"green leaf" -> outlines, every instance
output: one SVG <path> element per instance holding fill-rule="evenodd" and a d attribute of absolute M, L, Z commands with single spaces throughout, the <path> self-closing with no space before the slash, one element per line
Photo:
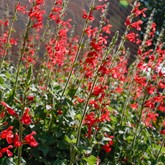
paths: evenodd
<path fill-rule="evenodd" d="M 120 4 L 125 7 L 129 6 L 128 5 L 128 2 L 125 0 L 120 0 Z"/>
<path fill-rule="evenodd" d="M 2 161 L 3 165 L 16 165 L 16 163 L 15 163 L 13 158 L 12 157 L 10 158 L 4 159 L 3 163 Z"/>
<path fill-rule="evenodd" d="M 73 88 L 69 89 L 68 94 L 70 97 L 73 97 L 75 94 L 77 90 L 78 89 L 76 89 L 72 87 Z"/>
<path fill-rule="evenodd" d="M 40 144 L 42 145 L 39 145 L 38 149 L 43 152 L 43 153 L 45 157 L 48 153 L 50 149 L 48 146 L 44 145 Z"/>
<path fill-rule="evenodd" d="M 28 71 L 27 78 L 27 83 L 30 84 L 31 77 L 32 73 L 32 66 L 30 66 Z"/>
<path fill-rule="evenodd" d="M 64 161 L 63 161 L 58 158 L 53 164 L 54 165 L 66 165 Z"/>
<path fill-rule="evenodd" d="M 104 136 L 102 140 L 103 142 L 106 141 L 110 141 L 111 139 L 112 138 L 105 137 Z"/>
<path fill-rule="evenodd" d="M 4 84 L 4 80 L 1 74 L 0 76 L 0 84 Z"/>
<path fill-rule="evenodd" d="M 82 114 L 78 114 L 75 116 L 75 120 L 76 119 L 80 121 L 81 121 L 82 117 Z"/>
<path fill-rule="evenodd" d="M 109 106 L 106 108 L 110 111 L 113 111 L 115 109 Z"/>
<path fill-rule="evenodd" d="M 132 141 L 134 137 L 133 136 L 129 136 L 125 139 L 127 139 L 127 141 Z"/>
<path fill-rule="evenodd" d="M 95 156 L 91 155 L 91 156 L 87 158 L 83 158 L 83 160 L 85 160 L 88 164 L 89 165 L 95 165 L 97 161 L 97 158 Z"/>
<path fill-rule="evenodd" d="M 75 144 L 76 143 L 76 139 L 70 139 L 66 134 L 65 137 L 65 141 L 66 141 L 70 144 Z"/>

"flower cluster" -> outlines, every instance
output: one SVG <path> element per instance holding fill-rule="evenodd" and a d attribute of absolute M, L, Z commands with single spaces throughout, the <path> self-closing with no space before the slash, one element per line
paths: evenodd
<path fill-rule="evenodd" d="M 1 145 L 0 150 L 0 164 L 8 162 L 8 157 L 14 158 L 9 160 L 20 165 L 24 159 L 28 165 L 37 163 L 42 164 L 130 164 L 156 164 L 160 161 L 164 161 L 164 147 L 165 123 L 164 119 L 165 111 L 165 97 L 164 95 L 165 83 L 164 79 L 165 75 L 164 68 L 165 50 L 162 42 L 163 30 L 160 34 L 156 44 L 155 39 L 157 29 L 156 23 L 152 21 L 153 13 L 150 16 L 144 37 L 140 37 L 139 32 L 142 30 L 143 22 L 139 17 L 146 17 L 146 8 L 142 9 L 139 2 L 134 3 L 130 16 L 127 17 L 125 22 L 126 30 L 121 38 L 117 31 L 112 38 L 109 37 L 113 34 L 112 26 L 106 16 L 108 12 L 109 3 L 105 0 L 98 1 L 92 0 L 88 10 L 82 10 L 82 21 L 84 21 L 84 25 L 81 36 L 77 36 L 76 32 L 72 24 L 72 19 L 67 18 L 67 5 L 70 5 L 68 0 L 56 0 L 52 3 L 50 11 L 47 11 L 46 1 L 42 0 L 30 0 L 24 4 L 18 1 L 15 5 L 13 17 L 1 19 L 0 24 L 2 31 L 0 30 L 0 63 L 0 81 L 1 85 L 0 90 L 0 141 Z M 17 38 L 13 33 L 18 30 L 16 24 L 21 14 L 28 21 L 24 27 L 24 33 Z M 17 64 L 13 65 L 11 61 L 7 61 L 14 48 L 19 56 Z M 134 44 L 137 48 L 137 52 L 132 61 L 132 55 L 128 47 L 130 42 Z M 101 15 L 97 26 L 93 25 L 98 21 L 95 17 L 97 12 Z"/>

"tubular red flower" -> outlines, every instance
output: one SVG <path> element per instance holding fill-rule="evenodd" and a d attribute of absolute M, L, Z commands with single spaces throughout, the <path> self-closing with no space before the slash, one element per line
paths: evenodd
<path fill-rule="evenodd" d="M 21 143 L 18 133 L 16 133 L 14 139 L 14 146 L 16 147 L 20 147 L 22 145 L 22 141 Z"/>
<path fill-rule="evenodd" d="M 8 145 L 10 146 L 0 149 L 0 157 L 1 157 L 3 153 L 7 153 L 7 157 L 8 156 L 10 157 L 14 155 L 13 154 L 9 149 L 13 148 L 13 146 L 12 145 Z"/>
<path fill-rule="evenodd" d="M 7 144 L 11 144 L 13 141 L 14 136 L 12 132 L 13 126 L 8 127 L 5 131 L 4 129 L 0 134 L 0 138 L 3 139 L 7 139 L 5 140 L 9 143 Z"/>
<path fill-rule="evenodd" d="M 138 21 L 130 24 L 131 26 L 132 27 L 138 30 L 141 30 L 141 26 L 143 23 L 143 21 L 142 20 L 138 20 Z"/>
<path fill-rule="evenodd" d="M 27 108 L 26 107 L 25 112 L 22 117 L 21 120 L 22 123 L 26 125 L 28 125 L 32 123 L 31 116 L 28 114 L 30 110 L 31 109 Z"/>
<path fill-rule="evenodd" d="M 38 142 L 34 139 L 33 135 L 36 135 L 36 133 L 34 130 L 33 132 L 25 136 L 24 141 L 32 147 L 34 147 L 38 146 Z"/>
<path fill-rule="evenodd" d="M 12 116 L 18 117 L 18 115 L 9 105 L 2 101 L 0 102 L 2 106 L 6 108 L 7 112 Z"/>

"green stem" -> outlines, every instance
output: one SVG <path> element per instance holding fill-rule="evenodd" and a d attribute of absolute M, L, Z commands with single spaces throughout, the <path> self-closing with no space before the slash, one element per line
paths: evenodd
<path fill-rule="evenodd" d="M 143 110 L 144 104 L 145 101 L 147 96 L 149 95 L 145 94 L 144 95 L 143 100 L 141 106 L 140 112 L 138 120 L 138 122 L 135 133 L 134 134 L 133 140 L 131 145 L 132 153 L 131 151 L 132 155 L 132 158 L 135 152 L 134 146 L 135 144 L 138 133 L 138 131 L 139 131 L 142 129 L 139 130 L 140 126 L 141 119 Z"/>
<path fill-rule="evenodd" d="M 165 139 L 164 138 L 161 144 L 161 146 L 156 157 L 155 164 L 158 162 L 161 151 L 165 143 Z"/>
<path fill-rule="evenodd" d="M 20 57 L 18 63 L 16 75 L 14 87 L 13 91 L 12 98 L 14 98 L 17 87 L 18 79 L 21 67 L 22 63 L 22 58 L 25 50 L 26 42 L 26 41 L 28 37 L 28 32 L 31 22 L 29 19 L 27 26 L 26 27 L 25 33 L 24 40 L 21 51 Z"/>
<path fill-rule="evenodd" d="M 76 143 L 76 147 L 79 145 L 81 132 L 83 122 L 87 112 L 87 109 L 90 98 L 92 92 L 94 87 L 97 80 L 97 76 L 96 75 L 91 88 L 87 99 L 85 105 L 83 112 L 82 118 L 80 122 L 80 124 L 78 130 Z"/>
<path fill-rule="evenodd" d="M 22 147 L 21 145 L 18 149 L 18 154 L 17 165 L 21 165 L 22 149 Z M 23 126 L 23 125 L 20 120 L 19 125 L 19 136 L 21 142 L 22 140 Z"/>
<path fill-rule="evenodd" d="M 76 143 L 76 147 L 78 147 L 80 140 L 81 131 L 83 122 L 85 117 L 88 110 L 89 109 L 87 109 L 90 98 L 92 92 L 94 87 L 97 80 L 97 75 L 96 75 L 91 88 L 87 99 L 85 105 L 83 112 L 82 118 L 79 125 L 77 133 Z M 73 165 L 73 163 L 75 160 L 76 152 L 74 148 L 72 148 L 71 151 L 70 156 L 71 154 L 70 159 L 70 164 L 68 165 Z"/>
<path fill-rule="evenodd" d="M 61 96 L 62 98 L 68 85 L 70 81 L 73 70 L 78 59 L 82 46 L 82 45 L 84 38 L 84 34 L 85 36 L 84 30 L 87 28 L 89 21 L 90 20 L 86 19 L 82 32 L 83 32 L 80 38 L 78 46 L 78 51 L 77 49 L 76 55 L 74 60 L 70 71 L 66 82 L 62 93 Z M 95 0 L 93 0 L 91 3 L 90 7 L 93 7 L 95 3 Z"/>

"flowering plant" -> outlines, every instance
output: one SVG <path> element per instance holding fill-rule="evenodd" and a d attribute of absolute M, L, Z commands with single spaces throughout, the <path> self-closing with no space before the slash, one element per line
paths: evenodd
<path fill-rule="evenodd" d="M 0 56 L 1 60 L 0 81 L 0 151 L 0 164 L 14 164 L 19 165 L 23 164 L 68 165 L 78 165 L 82 164 L 97 165 L 123 165 L 121 164 L 132 165 L 138 164 L 145 165 L 160 164 L 164 162 L 165 158 L 165 148 L 164 144 L 165 126 L 165 99 L 164 92 L 165 86 L 163 66 L 164 65 L 165 53 L 161 39 L 164 33 L 163 29 L 155 45 L 152 41 L 156 31 L 156 25 L 152 20 L 154 12 L 150 16 L 144 37 L 141 39 L 138 32 L 141 30 L 142 20 L 137 20 L 139 16 L 146 17 L 145 12 L 148 9 L 140 9 L 140 3 L 136 1 L 132 7 L 131 13 L 127 18 L 125 22 L 126 30 L 119 42 L 118 32 L 117 31 L 111 40 L 109 36 L 112 26 L 106 18 L 106 14 L 108 10 L 109 3 L 105 0 L 104 3 L 100 0 L 96 6 L 95 0 L 92 0 L 89 7 L 89 11 L 83 10 L 82 17 L 85 21 L 81 36 L 76 36 L 70 19 L 65 18 L 68 0 L 55 0 L 49 14 L 45 10 L 46 5 L 44 0 L 29 0 L 28 6 L 18 2 L 15 6 L 13 17 L 6 17 L 0 21 L 1 30 L 0 43 Z M 24 15 L 27 20 L 22 36 L 16 36 L 17 26 L 15 26 L 20 15 Z M 126 45 L 125 42 L 132 42 L 139 48 L 133 62 L 129 63 L 131 57 L 129 49 Z M 97 27 L 93 26 L 96 12 L 100 13 L 100 21 Z M 14 63 L 11 59 L 16 51 L 18 54 L 18 60 Z"/>

